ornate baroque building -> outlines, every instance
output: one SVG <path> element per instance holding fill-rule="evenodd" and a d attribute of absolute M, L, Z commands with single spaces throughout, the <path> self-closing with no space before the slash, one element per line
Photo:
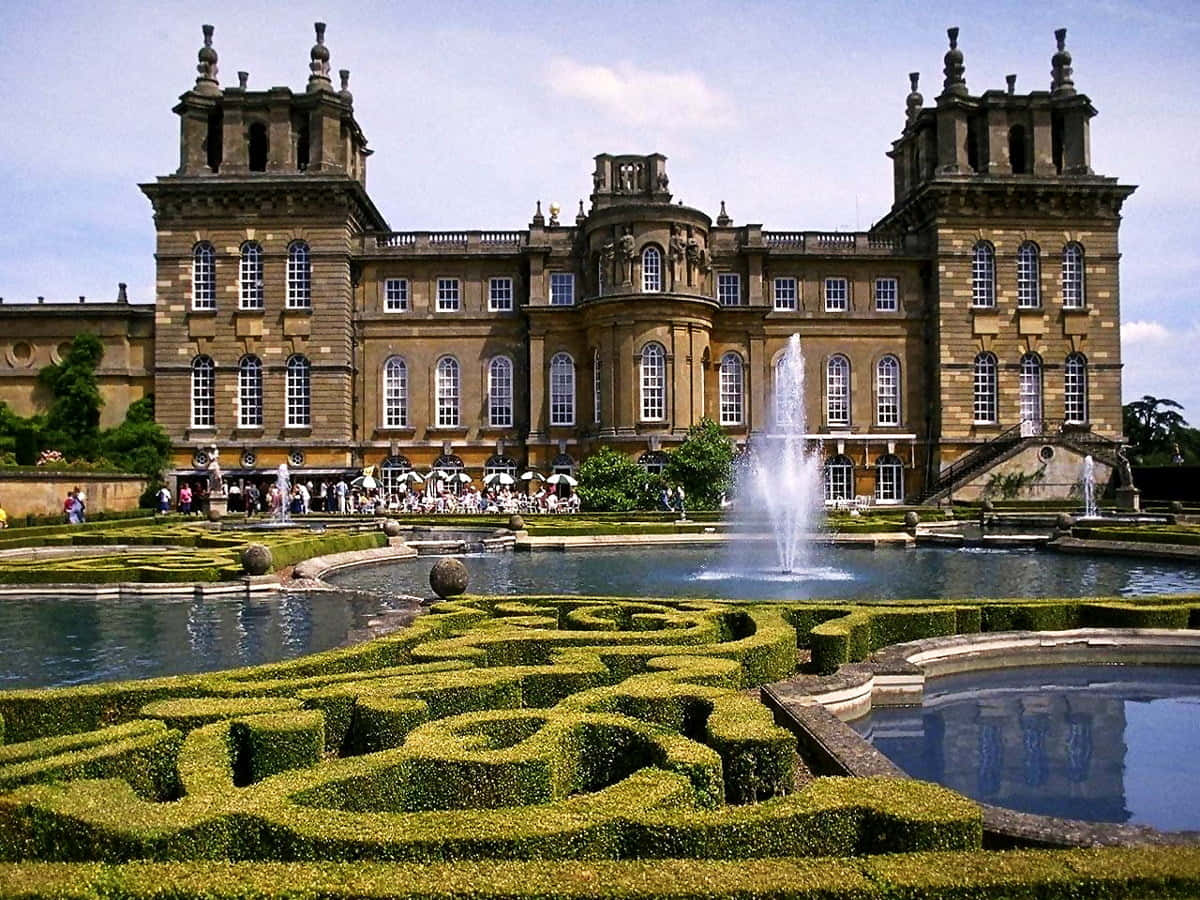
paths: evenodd
<path fill-rule="evenodd" d="M 1120 206 L 1133 189 L 1091 171 L 1088 130 L 1095 108 L 1074 86 L 1064 31 L 1058 32 L 1050 90 L 1018 94 L 1011 75 L 1006 89 L 969 94 L 956 29 L 950 29 L 942 92 L 926 107 L 913 73 L 904 128 L 892 147 L 895 204 L 876 226 L 864 233 L 769 230 L 673 202 L 664 155 L 596 155 L 590 203 L 564 222 L 557 208 L 537 212 L 526 230 L 392 232 L 366 191 L 367 141 L 355 119 L 348 70 L 334 84 L 322 24 L 317 24 L 306 89 L 250 90 L 243 72 L 236 86 L 220 87 L 211 26 L 205 26 L 195 86 L 180 97 L 181 151 L 178 171 L 141 186 L 153 205 L 157 236 L 157 290 L 151 358 L 140 373 L 131 351 L 129 384 L 153 383 L 159 418 L 175 442 L 176 476 L 203 469 L 206 447 L 220 446 L 227 473 L 250 476 L 285 462 L 316 477 L 381 465 L 384 481 L 431 468 L 571 470 L 599 446 L 613 446 L 653 467 L 704 416 L 716 421 L 740 447 L 768 438 L 775 368 L 792 334 L 799 334 L 805 360 L 808 437 L 825 452 L 827 497 L 872 495 L 880 502 L 934 498 L 976 489 L 990 473 L 1069 464 L 1070 483 L 1084 451 L 1113 466 L 1121 432 L 1118 236 Z M 133 347 L 142 322 L 127 304 L 111 339 Z"/>

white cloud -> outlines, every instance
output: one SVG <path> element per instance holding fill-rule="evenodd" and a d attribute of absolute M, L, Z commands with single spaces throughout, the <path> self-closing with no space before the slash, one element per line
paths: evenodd
<path fill-rule="evenodd" d="M 641 68 L 627 61 L 614 66 L 585 64 L 566 57 L 556 57 L 548 63 L 545 80 L 551 92 L 559 96 L 584 101 L 616 120 L 629 125 L 665 124 L 681 128 L 713 129 L 730 123 L 734 117 L 734 105 L 724 93 L 709 86 L 700 74 L 691 71 L 667 72 Z"/>
<path fill-rule="evenodd" d="M 1121 325 L 1121 334 L 1123 346 L 1127 347 L 1134 344 L 1155 343 L 1166 341 L 1170 337 L 1170 333 L 1164 325 L 1156 321 L 1139 320 L 1126 322 Z"/>

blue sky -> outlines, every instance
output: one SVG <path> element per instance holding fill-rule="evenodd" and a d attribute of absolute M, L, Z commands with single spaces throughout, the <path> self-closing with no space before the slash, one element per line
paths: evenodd
<path fill-rule="evenodd" d="M 350 68 L 357 116 L 371 144 L 368 189 L 393 228 L 525 227 L 537 200 L 559 202 L 568 217 L 590 190 L 591 157 L 600 152 L 663 152 L 676 198 L 714 213 L 723 199 L 735 223 L 758 222 L 775 229 L 865 229 L 891 205 L 891 165 L 884 153 L 902 126 L 908 71 L 919 71 L 927 103 L 940 91 L 946 26 L 958 25 L 970 91 L 1003 88 L 1006 73 L 1018 73 L 1017 91 L 1048 87 L 1054 28 L 1067 26 L 1077 85 L 1101 112 L 1091 125 L 1094 170 L 1140 187 L 1124 207 L 1122 276 L 1125 400 L 1147 393 L 1178 399 L 1200 426 L 1200 380 L 1190 375 L 1199 338 L 1200 219 L 1200 25 L 1194 3 L 1067 0 L 1056 4 L 827 2 L 551 3 L 241 3 L 5 3 L 0 11 L 0 75 L 10 92 L 0 139 L 0 294 L 11 300 L 115 296 L 117 281 L 127 281 L 134 301 L 152 299 L 154 237 L 149 205 L 136 186 L 178 165 L 178 122 L 170 107 L 193 83 L 202 22 L 215 25 L 221 84 L 236 84 L 237 70 L 249 70 L 251 89 L 280 84 L 303 90 L 315 19 L 327 22 L 333 69 Z"/>

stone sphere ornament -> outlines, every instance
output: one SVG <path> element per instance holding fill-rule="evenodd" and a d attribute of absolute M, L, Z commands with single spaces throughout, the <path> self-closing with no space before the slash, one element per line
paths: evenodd
<path fill-rule="evenodd" d="M 1074 522 L 1073 517 L 1068 513 L 1063 512 L 1058 514 L 1056 518 L 1056 527 L 1059 531 L 1068 532 L 1072 529 Z"/>
<path fill-rule="evenodd" d="M 507 526 L 509 530 L 516 531 L 524 530 L 525 526 L 523 518 L 518 514 L 514 514 L 509 517 Z"/>
<path fill-rule="evenodd" d="M 254 543 L 246 547 L 242 554 L 242 565 L 244 570 L 248 575 L 255 576 L 265 575 L 271 571 L 273 566 L 273 557 L 270 549 L 262 544 Z"/>
<path fill-rule="evenodd" d="M 915 528 L 920 522 L 920 516 L 915 510 L 908 510 L 904 516 L 904 523 L 907 528 Z"/>
<path fill-rule="evenodd" d="M 401 532 L 401 527 L 399 522 L 393 519 L 389 519 L 384 522 L 382 527 L 385 534 L 388 538 L 398 537 Z"/>
<path fill-rule="evenodd" d="M 470 581 L 466 567 L 460 560 L 453 558 L 444 558 L 437 561 L 430 571 L 430 586 L 437 595 L 443 599 L 464 594 Z"/>
<path fill-rule="evenodd" d="M 209 522 L 221 522 L 222 516 L 219 510 L 210 506 L 208 509 L 206 515 Z"/>
<path fill-rule="evenodd" d="M 1183 503 L 1178 500 L 1171 500 L 1168 505 L 1169 511 L 1173 513 L 1182 513 L 1184 508 Z"/>

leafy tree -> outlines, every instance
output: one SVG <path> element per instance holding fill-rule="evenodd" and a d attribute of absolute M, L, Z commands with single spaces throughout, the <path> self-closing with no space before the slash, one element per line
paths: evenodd
<path fill-rule="evenodd" d="M 587 458 L 578 469 L 579 484 L 576 490 L 580 497 L 582 508 L 589 511 L 624 511 L 652 508 L 662 485 L 661 477 L 650 474 L 643 468 L 623 454 L 606 445 Z"/>
<path fill-rule="evenodd" d="M 1183 409 L 1182 405 L 1171 399 L 1144 395 L 1141 399 L 1127 404 L 1123 408 L 1123 429 L 1135 455 L 1143 458 L 1173 455 L 1174 445 L 1179 444 L 1181 448 L 1191 446 L 1194 442 L 1189 434 L 1188 424 L 1179 411 Z"/>
<path fill-rule="evenodd" d="M 96 453 L 99 434 L 100 411 L 103 403 L 96 377 L 96 370 L 104 354 L 103 343 L 94 335 L 86 332 L 74 336 L 70 350 L 61 362 L 45 367 L 38 375 L 39 382 L 51 392 L 53 398 L 45 419 L 43 447 L 52 441 L 60 444 L 57 448 L 67 456 L 91 458 Z"/>
<path fill-rule="evenodd" d="M 157 482 L 168 462 L 171 445 L 170 439 L 163 428 L 154 421 L 154 402 L 152 394 L 131 404 L 121 425 L 103 432 L 99 441 L 100 454 L 119 469 L 144 475 L 153 482 Z"/>
<path fill-rule="evenodd" d="M 664 472 L 668 481 L 683 486 L 687 497 L 686 505 L 691 508 L 710 509 L 717 508 L 731 481 L 734 446 L 713 420 L 705 418 L 690 428 L 684 441 L 671 456 Z"/>

